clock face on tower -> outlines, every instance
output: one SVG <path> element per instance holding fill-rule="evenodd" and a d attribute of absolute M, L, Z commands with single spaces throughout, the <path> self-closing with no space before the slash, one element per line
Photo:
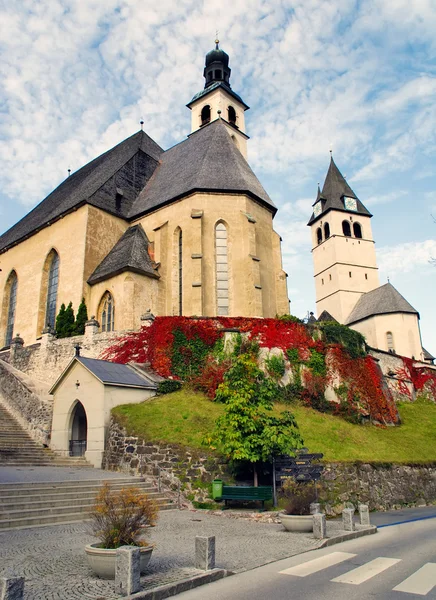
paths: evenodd
<path fill-rule="evenodd" d="M 319 201 L 315 204 L 314 209 L 314 216 L 316 217 L 320 215 L 322 210 L 321 201 Z"/>
<path fill-rule="evenodd" d="M 353 211 L 357 211 L 357 202 L 355 198 L 348 197 L 344 196 L 344 203 L 345 209 Z"/>

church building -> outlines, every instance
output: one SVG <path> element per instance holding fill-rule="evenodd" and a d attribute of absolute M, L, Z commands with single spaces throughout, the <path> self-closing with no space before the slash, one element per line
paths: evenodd
<path fill-rule="evenodd" d="M 390 282 L 380 286 L 374 241 L 371 226 L 372 215 L 355 194 L 332 159 L 322 190 L 318 186 L 318 193 L 308 225 L 311 229 L 317 312 L 320 321 L 335 320 L 363 334 L 370 347 L 422 361 L 432 362 L 433 358 L 422 346 L 418 313 Z"/>
<path fill-rule="evenodd" d="M 192 116 L 191 132 L 185 140 L 166 151 L 141 130 L 72 174 L 26 216 L 0 237 L 0 347 L 7 347 L 18 331 L 28 345 L 54 326 L 60 304 L 71 302 L 76 310 L 84 296 L 89 315 L 95 315 L 102 331 L 121 331 L 139 329 L 141 315 L 149 309 L 156 315 L 214 316 L 219 315 L 271 317 L 289 312 L 286 278 L 282 265 L 280 238 L 273 228 L 273 219 L 277 209 L 247 163 L 247 140 L 244 115 L 249 106 L 231 89 L 229 59 L 216 40 L 216 47 L 206 55 L 204 88 L 187 104 Z"/>

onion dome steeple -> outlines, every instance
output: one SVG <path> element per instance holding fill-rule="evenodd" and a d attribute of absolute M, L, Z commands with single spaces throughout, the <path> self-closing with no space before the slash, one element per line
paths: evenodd
<path fill-rule="evenodd" d="M 205 81 L 205 89 L 217 81 L 225 84 L 230 88 L 230 82 L 229 82 L 231 71 L 229 67 L 229 58 L 228 54 L 219 48 L 219 39 L 215 40 L 216 48 L 207 53 L 205 63 L 204 73 Z"/>

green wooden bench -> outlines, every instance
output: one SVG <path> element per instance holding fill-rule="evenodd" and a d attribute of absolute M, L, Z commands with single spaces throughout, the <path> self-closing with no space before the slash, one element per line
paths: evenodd
<path fill-rule="evenodd" d="M 244 486 L 223 486 L 223 490 L 221 499 L 225 501 L 226 507 L 228 501 L 231 500 L 242 502 L 249 501 L 262 501 L 262 509 L 264 506 L 264 501 L 273 499 L 273 492 L 271 486 L 248 487 Z"/>

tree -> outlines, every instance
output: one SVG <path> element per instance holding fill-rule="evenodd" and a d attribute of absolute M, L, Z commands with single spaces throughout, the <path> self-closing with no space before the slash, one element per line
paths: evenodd
<path fill-rule="evenodd" d="M 255 357 L 251 354 L 241 354 L 226 373 L 223 383 L 219 386 L 215 400 L 225 403 L 225 413 L 217 420 L 215 430 L 210 441 L 214 443 L 230 458 L 235 461 L 245 460 L 253 464 L 254 486 L 258 485 L 258 464 L 270 460 L 272 456 L 284 454 L 293 454 L 294 450 L 303 446 L 303 441 L 298 431 L 298 426 L 292 413 L 286 410 L 280 414 L 273 414 L 274 401 L 278 396 L 278 386 L 262 372 L 257 365 Z"/>
<path fill-rule="evenodd" d="M 83 335 L 85 332 L 85 325 L 88 320 L 88 316 L 86 304 L 83 297 L 77 312 L 76 319 L 74 326 L 74 335 Z"/>
<path fill-rule="evenodd" d="M 55 329 L 57 337 L 62 337 L 61 333 L 63 330 L 65 326 L 65 314 L 66 308 L 64 303 L 62 303 L 60 309 L 60 310 L 56 318 L 56 322 Z"/>

